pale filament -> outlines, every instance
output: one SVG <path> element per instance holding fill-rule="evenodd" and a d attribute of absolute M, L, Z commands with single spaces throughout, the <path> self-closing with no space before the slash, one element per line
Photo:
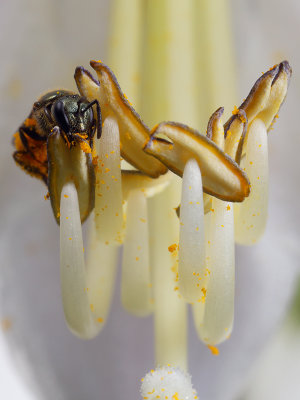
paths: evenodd
<path fill-rule="evenodd" d="M 245 156 L 242 161 L 242 165 L 251 183 L 251 191 L 249 197 L 245 199 L 243 203 L 235 205 L 234 211 L 235 219 L 235 239 L 237 243 L 245 245 L 251 245 L 259 241 L 265 230 L 267 221 L 268 199 L 268 152 L 267 131 L 264 123 L 257 117 L 252 123 L 249 129 L 246 146 Z"/>
<path fill-rule="evenodd" d="M 120 147 L 119 130 L 118 125 L 115 119 L 111 117 L 107 117 L 104 122 L 101 139 L 96 141 L 98 159 L 96 171 L 95 216 L 95 222 L 97 234 L 100 241 L 108 243 L 122 243 L 123 239 L 123 222 L 122 199 L 122 189 L 120 159 Z"/>
<path fill-rule="evenodd" d="M 109 309 L 114 279 L 116 262 L 118 255 L 118 247 L 96 243 L 95 234 L 90 247 L 91 254 L 87 270 L 85 266 L 83 242 L 77 192 L 74 184 L 70 182 L 65 184 L 61 192 L 60 213 L 60 264 L 61 286 L 63 305 L 66 321 L 71 331 L 78 336 L 85 339 L 91 338 L 97 335 L 103 326 Z M 101 253 L 101 258 L 97 257 Z"/>
<path fill-rule="evenodd" d="M 204 282 L 205 266 L 205 252 L 204 229 L 203 195 L 201 173 L 198 165 L 195 160 L 189 160 L 186 164 L 184 171 L 182 185 L 182 193 L 180 211 L 180 229 L 179 252 L 179 263 L 178 267 L 179 279 L 179 290 L 183 297 L 189 302 L 197 301 L 202 298 L 203 294 L 201 290 Z"/>
<path fill-rule="evenodd" d="M 149 248 L 148 222 L 147 205 L 147 200 L 145 195 L 141 190 L 130 191 L 127 203 L 127 214 L 126 235 L 124 244 L 122 266 L 122 279 L 121 284 L 122 304 L 127 311 L 137 316 L 145 316 L 152 312 L 153 307 L 152 290 L 150 271 Z"/>

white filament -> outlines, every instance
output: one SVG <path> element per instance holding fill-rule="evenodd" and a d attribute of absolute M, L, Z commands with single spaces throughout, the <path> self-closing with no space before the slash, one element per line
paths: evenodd
<path fill-rule="evenodd" d="M 166 399 L 173 400 L 194 400 L 198 398 L 196 392 L 193 388 L 190 375 L 189 375 L 178 368 L 174 368 L 170 366 L 164 366 L 148 373 L 142 380 L 141 391 L 141 395 L 143 399 L 154 400 L 160 399 L 162 400 Z"/>
<path fill-rule="evenodd" d="M 212 210 L 205 219 L 205 223 L 207 223 L 206 248 L 206 292 L 204 295 L 203 302 L 197 303 L 193 306 L 195 324 L 200 339 L 210 345 L 215 345 L 225 340 L 230 334 L 232 329 L 234 313 L 235 264 L 234 255 L 234 225 L 232 204 L 214 198 L 212 202 Z"/>
<path fill-rule="evenodd" d="M 265 125 L 261 120 L 257 118 L 252 123 L 249 129 L 246 146 L 246 154 L 242 164 L 250 181 L 251 187 L 251 191 L 249 196 L 243 203 L 235 205 L 235 239 L 238 244 L 249 245 L 256 243 L 263 234 L 265 229 L 267 220 L 268 198 L 268 152 L 267 133 Z"/>
<path fill-rule="evenodd" d="M 203 195 L 201 173 L 198 165 L 195 160 L 189 160 L 186 165 L 184 170 L 182 186 L 182 192 L 180 212 L 180 229 L 179 252 L 179 264 L 178 268 L 179 276 L 179 288 L 180 292 L 187 301 L 192 302 L 200 300 L 203 295 L 202 288 L 204 283 L 205 273 L 205 253 L 204 228 Z"/>
<path fill-rule="evenodd" d="M 66 321 L 71 331 L 79 337 L 86 339 L 96 336 L 103 326 L 109 309 L 117 259 L 118 247 L 106 246 L 96 241 L 94 232 L 94 237 L 90 248 L 91 252 L 87 272 L 85 268 L 83 242 L 77 192 L 74 183 L 68 183 L 64 185 L 61 193 L 60 212 L 60 266 L 62 299 Z"/>
<path fill-rule="evenodd" d="M 68 183 L 63 186 L 61 194 L 60 209 L 60 268 L 62 297 L 63 305 L 66 321 L 71 331 L 75 334 L 83 338 L 89 338 L 95 335 L 95 328 L 86 291 L 87 287 L 81 226 L 77 192 L 74 183 Z"/>
<path fill-rule="evenodd" d="M 116 243 L 122 243 L 123 237 L 122 231 L 123 227 L 122 198 L 122 187 L 120 161 L 120 144 L 118 124 L 114 118 L 109 117 L 105 119 L 101 138 L 97 142 L 98 164 L 96 170 L 95 218 L 95 224 L 99 240 L 107 244 Z"/>
<path fill-rule="evenodd" d="M 122 267 L 122 279 L 121 284 L 122 302 L 125 309 L 132 314 L 139 316 L 146 316 L 152 311 L 153 307 L 149 258 L 149 243 L 148 226 L 147 203 L 145 195 L 140 191 L 133 191 L 129 194 L 127 206 L 127 212 L 126 235 L 124 245 Z"/>
<path fill-rule="evenodd" d="M 108 245 L 98 240 L 97 233 L 93 224 L 90 235 L 90 240 L 87 253 L 87 265 L 86 263 L 87 276 L 86 280 L 87 284 L 86 290 L 90 307 L 94 321 L 98 327 L 98 332 L 102 329 L 106 322 L 111 303 L 115 280 L 116 272 L 116 268 L 118 263 L 119 251 L 120 247 L 115 245 Z"/>
<path fill-rule="evenodd" d="M 150 245 L 150 259 L 153 270 L 154 316 L 155 334 L 155 345 L 156 365 L 164 365 L 171 364 L 186 370 L 187 366 L 187 324 L 186 304 L 179 294 L 177 278 L 177 254 L 169 251 L 170 246 L 178 244 L 179 221 L 174 209 L 180 202 L 180 178 L 174 177 L 172 181 L 165 191 L 161 193 L 149 200 Z"/>

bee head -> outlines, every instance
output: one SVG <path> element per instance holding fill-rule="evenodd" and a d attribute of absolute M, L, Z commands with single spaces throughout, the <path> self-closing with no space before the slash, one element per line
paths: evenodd
<path fill-rule="evenodd" d="M 70 96 L 65 96 L 58 99 L 53 104 L 51 109 L 51 113 L 55 122 L 66 135 L 72 140 L 72 135 L 75 133 L 83 133 L 88 131 L 93 123 L 93 111 L 86 99 L 82 98 L 77 95 L 68 95 Z"/>

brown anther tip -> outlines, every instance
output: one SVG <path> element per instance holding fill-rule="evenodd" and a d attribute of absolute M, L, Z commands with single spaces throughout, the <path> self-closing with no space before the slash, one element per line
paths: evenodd
<path fill-rule="evenodd" d="M 292 74 L 292 69 L 288 61 L 286 60 L 282 61 L 279 65 L 279 68 L 287 74 L 290 75 Z"/>
<path fill-rule="evenodd" d="M 108 71 L 111 74 L 109 75 L 113 75 L 115 80 L 117 80 L 116 79 L 110 68 L 105 64 L 102 61 L 92 60 L 90 62 L 91 67 L 96 71 L 99 73 L 100 73 L 104 70 Z"/>
<path fill-rule="evenodd" d="M 212 127 L 215 120 L 219 120 L 222 116 L 224 112 L 224 107 L 219 107 L 211 116 L 208 123 L 206 134 L 207 138 L 208 138 L 212 140 L 213 133 L 212 131 Z"/>
<path fill-rule="evenodd" d="M 75 81 L 79 80 L 82 75 L 87 75 L 93 82 L 99 86 L 100 86 L 98 80 L 94 78 L 94 76 L 86 69 L 82 66 L 77 66 L 75 69 L 74 77 Z"/>
<path fill-rule="evenodd" d="M 283 73 L 285 73 L 289 79 L 292 74 L 292 69 L 288 61 L 284 61 L 279 64 L 278 65 L 278 70 L 272 82 L 272 87 L 274 84 L 281 75 Z"/>

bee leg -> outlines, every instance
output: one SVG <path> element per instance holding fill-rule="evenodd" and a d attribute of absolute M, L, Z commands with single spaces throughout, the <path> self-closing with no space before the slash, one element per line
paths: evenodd
<path fill-rule="evenodd" d="M 37 178 L 43 180 L 44 183 L 47 184 L 47 165 L 42 164 L 37 161 L 29 151 L 23 150 L 25 151 L 16 151 L 13 153 L 13 157 L 16 163 L 26 172 L 32 176 Z"/>
<path fill-rule="evenodd" d="M 96 124 L 97 122 L 97 138 L 100 139 L 102 132 L 102 118 L 101 109 L 98 100 L 93 100 L 92 102 L 88 104 L 84 111 L 86 111 L 86 110 L 94 105 L 96 105 L 97 119 Z M 93 131 L 91 136 L 90 139 L 94 139 L 93 138 L 95 132 Z"/>
<path fill-rule="evenodd" d="M 29 145 L 28 140 L 26 137 L 26 135 L 30 138 L 35 140 L 35 138 L 31 136 L 31 131 L 23 128 L 24 127 L 20 127 L 19 129 L 19 133 L 20 139 L 26 152 L 30 153 L 32 157 L 36 159 L 33 152 L 32 151 Z"/>
<path fill-rule="evenodd" d="M 45 137 L 40 135 L 33 129 L 28 128 L 23 126 L 21 126 L 20 130 L 32 139 L 38 141 L 45 141 Z"/>
<path fill-rule="evenodd" d="M 102 118 L 101 109 L 98 100 L 94 100 L 95 104 L 96 104 L 97 116 L 97 139 L 100 139 L 102 132 Z"/>

